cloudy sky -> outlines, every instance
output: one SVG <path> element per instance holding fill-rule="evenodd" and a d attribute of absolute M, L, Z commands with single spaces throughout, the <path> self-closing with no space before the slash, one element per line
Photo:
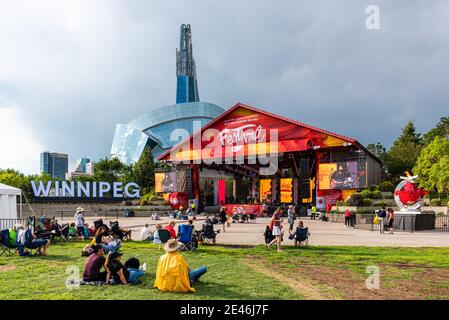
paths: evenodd
<path fill-rule="evenodd" d="M 13 167 L 27 173 L 39 172 L 39 153 L 44 150 L 68 153 L 71 167 L 78 157 L 86 156 L 94 160 L 108 156 L 116 123 L 126 123 L 136 116 L 155 108 L 175 102 L 175 50 L 179 42 L 179 27 L 183 22 L 192 24 L 194 55 L 197 63 L 200 98 L 227 108 L 239 101 L 358 139 L 363 144 L 380 141 L 388 147 L 408 120 L 414 120 L 419 131 L 424 132 L 449 113 L 449 2 L 444 0 L 343 1 L 315 1 L 281 0 L 212 1 L 208 0 L 124 1 L 102 0 L 70 1 L 1 0 L 0 5 L 0 168 Z M 377 5 L 380 11 L 380 30 L 367 30 L 366 21 L 370 15 L 366 10 L 368 5 Z"/>

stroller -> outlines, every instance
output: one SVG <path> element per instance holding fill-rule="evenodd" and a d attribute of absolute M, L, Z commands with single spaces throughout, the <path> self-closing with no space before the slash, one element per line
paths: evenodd
<path fill-rule="evenodd" d="M 110 228 L 109 235 L 111 235 L 113 239 L 119 239 L 122 241 L 131 239 L 131 231 L 129 230 L 123 230 L 121 227 L 120 229 L 119 222 L 117 221 L 110 221 Z"/>

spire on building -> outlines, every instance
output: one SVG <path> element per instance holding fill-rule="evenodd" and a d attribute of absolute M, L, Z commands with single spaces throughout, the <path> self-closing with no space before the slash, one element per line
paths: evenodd
<path fill-rule="evenodd" d="M 176 103 L 199 102 L 199 96 L 196 72 L 196 65 L 193 56 L 191 32 L 191 25 L 181 24 L 180 43 L 180 48 L 176 50 L 177 81 L 177 92 Z"/>

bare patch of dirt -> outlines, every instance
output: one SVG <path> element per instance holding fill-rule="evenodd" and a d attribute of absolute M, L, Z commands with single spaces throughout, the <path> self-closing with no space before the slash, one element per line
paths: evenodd
<path fill-rule="evenodd" d="M 249 261 L 245 261 L 246 265 L 255 271 L 263 274 L 271 278 L 274 278 L 282 283 L 287 285 L 295 291 L 302 295 L 307 300 L 322 300 L 339 299 L 338 295 L 336 295 L 333 291 L 323 286 L 319 286 L 298 275 L 294 276 L 284 274 L 270 268 L 263 268 L 261 264 L 255 263 L 252 259 L 251 261 L 247 260 Z"/>
<path fill-rule="evenodd" d="M 9 271 L 11 271 L 16 270 L 16 266 L 14 265 L 0 265 L 0 272 Z"/>
<path fill-rule="evenodd" d="M 262 271 L 256 270 L 278 279 L 287 284 L 309 299 L 333 299 L 366 300 L 396 300 L 434 299 L 449 299 L 449 269 L 433 268 L 428 266 L 400 264 L 379 264 L 380 272 L 380 289 L 366 289 L 366 280 L 368 276 L 342 266 L 338 268 L 325 265 L 318 265 L 309 263 L 304 259 L 292 259 L 293 268 L 286 268 L 279 264 L 273 264 L 259 257 L 251 257 L 251 267 L 258 266 Z"/>

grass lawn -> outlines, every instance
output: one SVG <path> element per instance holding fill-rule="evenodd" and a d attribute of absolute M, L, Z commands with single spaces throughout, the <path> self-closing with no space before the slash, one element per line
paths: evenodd
<path fill-rule="evenodd" d="M 77 289 L 68 290 L 64 284 L 68 276 L 67 267 L 77 266 L 81 275 L 86 258 L 80 256 L 81 248 L 85 245 L 79 241 L 70 243 L 54 245 L 50 247 L 48 256 L 18 257 L 0 257 L 0 299 L 179 299 L 383 299 L 385 295 L 393 298 L 416 299 L 449 299 L 449 248 L 383 248 L 361 247 L 317 247 L 311 246 L 304 248 L 286 247 L 284 252 L 267 251 L 264 247 L 248 248 L 234 248 L 215 246 L 203 246 L 195 253 L 187 252 L 183 253 L 192 269 L 204 264 L 208 267 L 208 271 L 195 286 L 197 292 L 193 294 L 164 293 L 152 288 L 158 259 L 163 252 L 156 245 L 139 242 L 125 242 L 120 250 L 124 253 L 123 260 L 133 256 L 147 264 L 147 273 L 143 279 L 143 284 L 135 286 L 81 286 Z M 381 290 L 369 290 L 365 288 L 366 266 L 378 266 L 381 271 Z"/>

